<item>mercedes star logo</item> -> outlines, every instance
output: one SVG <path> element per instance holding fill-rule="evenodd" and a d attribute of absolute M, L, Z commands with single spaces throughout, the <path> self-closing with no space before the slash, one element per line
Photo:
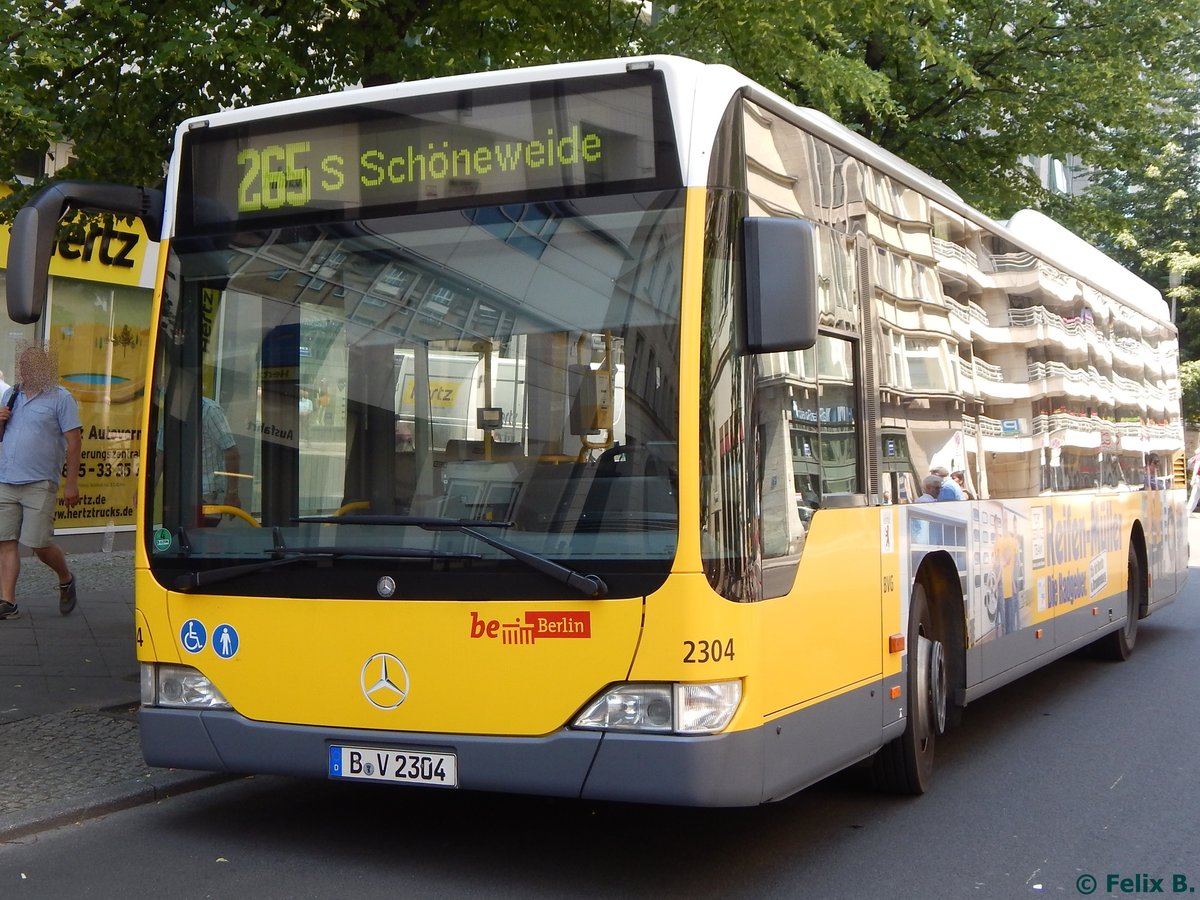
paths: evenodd
<path fill-rule="evenodd" d="M 387 653 L 377 653 L 369 658 L 363 666 L 360 679 L 362 689 L 365 697 L 374 706 L 383 710 L 395 709 L 404 702 L 409 690 L 409 679 L 407 671 L 402 662 L 394 655 Z"/>

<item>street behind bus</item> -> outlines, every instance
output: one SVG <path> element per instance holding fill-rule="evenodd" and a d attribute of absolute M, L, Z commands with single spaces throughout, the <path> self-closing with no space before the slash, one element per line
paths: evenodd
<path fill-rule="evenodd" d="M 680 809 L 265 778 L 244 779 L 109 816 L 20 838 L 0 847 L 0 896 L 25 898 L 257 896 L 261 897 L 546 896 L 1010 897 L 1029 894 L 1138 896 L 1177 892 L 1200 886 L 1200 780 L 1195 777 L 1195 754 L 1200 742 L 1200 704 L 1193 680 L 1200 618 L 1200 516 L 1192 516 L 1193 570 L 1177 603 L 1140 624 L 1136 653 L 1126 664 L 1103 663 L 1081 655 L 1067 657 L 969 706 L 962 726 L 941 743 L 932 792 L 914 799 L 878 795 L 863 769 L 847 771 L 778 804 L 755 809 Z"/>

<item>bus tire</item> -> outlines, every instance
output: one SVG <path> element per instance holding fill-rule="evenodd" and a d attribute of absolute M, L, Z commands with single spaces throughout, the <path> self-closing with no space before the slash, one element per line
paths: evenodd
<path fill-rule="evenodd" d="M 908 703 L 908 717 L 904 734 L 879 749 L 874 758 L 875 780 L 880 789 L 893 793 L 916 795 L 924 793 L 931 783 L 937 735 L 944 731 L 947 717 L 947 674 L 944 648 L 936 633 L 924 585 L 918 582 L 913 587 L 908 635 L 909 650 L 906 679 Z"/>
<path fill-rule="evenodd" d="M 1131 542 L 1128 554 L 1128 576 L 1126 621 L 1123 627 L 1107 634 L 1094 644 L 1095 654 L 1098 658 L 1114 661 L 1125 661 L 1132 655 L 1136 642 L 1140 611 L 1146 588 L 1144 566 L 1135 544 Z"/>

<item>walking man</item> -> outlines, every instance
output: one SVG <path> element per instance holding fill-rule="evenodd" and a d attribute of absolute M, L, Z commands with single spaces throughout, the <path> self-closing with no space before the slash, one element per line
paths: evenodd
<path fill-rule="evenodd" d="M 78 472 L 81 456 L 81 421 L 73 395 L 57 383 L 56 365 L 47 351 L 38 346 L 28 346 L 18 355 L 16 384 L 0 398 L 0 546 L 0 620 L 16 617 L 19 613 L 15 592 L 21 563 L 18 542 L 31 548 L 37 557 L 58 575 L 60 614 L 70 614 L 76 606 L 76 584 L 61 547 L 52 542 L 54 516 L 59 479 L 65 462 L 64 504 L 71 507 L 79 503 Z"/>

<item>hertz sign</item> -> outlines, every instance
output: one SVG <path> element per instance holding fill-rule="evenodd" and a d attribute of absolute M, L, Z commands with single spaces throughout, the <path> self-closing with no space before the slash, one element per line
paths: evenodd
<path fill-rule="evenodd" d="M 114 220 L 110 217 L 80 216 L 66 223 L 60 230 L 51 260 L 49 272 L 53 276 L 128 286 L 152 288 L 157 260 L 157 244 L 149 240 L 143 224 L 137 219 Z M 3 225 L 0 229 L 0 268 L 6 267 L 11 228 Z"/>

